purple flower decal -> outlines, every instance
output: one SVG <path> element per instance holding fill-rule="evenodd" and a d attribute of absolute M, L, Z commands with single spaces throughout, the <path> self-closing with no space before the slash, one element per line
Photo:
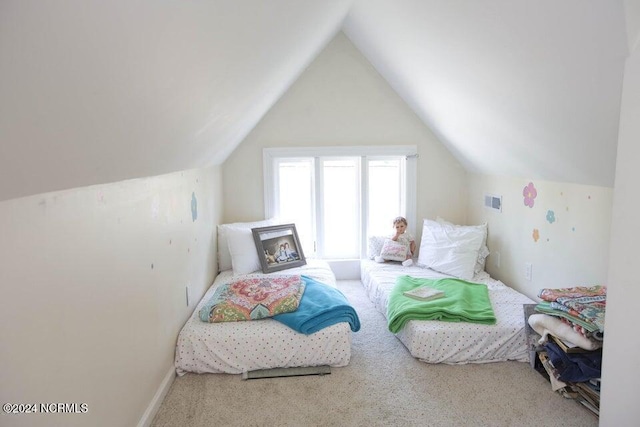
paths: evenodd
<path fill-rule="evenodd" d="M 548 210 L 546 217 L 547 220 L 551 225 L 554 221 L 555 223 L 555 214 L 553 210 Z"/>
<path fill-rule="evenodd" d="M 530 182 L 523 190 L 524 202 L 525 206 L 527 206 L 531 208 L 534 206 L 534 200 L 537 196 L 537 191 L 534 186 L 534 184 Z"/>

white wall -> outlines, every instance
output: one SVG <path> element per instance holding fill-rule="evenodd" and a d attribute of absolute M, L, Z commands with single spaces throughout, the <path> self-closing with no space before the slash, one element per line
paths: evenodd
<path fill-rule="evenodd" d="M 637 163 L 640 158 L 640 120 L 640 47 L 637 43 L 634 49 L 627 61 L 623 91 L 619 135 L 610 251 L 605 342 L 603 365 L 603 386 L 600 422 L 602 426 L 637 426 L 640 419 L 640 405 L 638 405 L 638 386 L 640 382 L 640 371 L 637 364 L 640 359 L 640 342 L 635 335 L 637 310 L 640 299 L 640 287 L 637 273 L 640 236 L 638 183 L 640 182 L 640 170 Z M 635 36 L 629 35 L 637 41 L 637 26 Z"/>
<path fill-rule="evenodd" d="M 486 269 L 494 277 L 534 299 L 541 288 L 553 288 L 606 283 L 607 275 L 613 189 L 601 187 L 504 177 L 477 175 L 469 176 L 469 224 L 488 222 L 488 245 L 493 254 L 487 259 Z M 485 193 L 502 196 L 502 213 L 484 208 L 483 197 Z M 538 195 L 533 199 L 533 208 L 524 204 L 523 190 L 531 181 Z M 525 266 L 529 262 L 532 266 L 531 280 L 525 279 Z M 533 235 L 537 229 L 537 240 Z"/>
<path fill-rule="evenodd" d="M 417 219 L 442 215 L 458 221 L 464 220 L 466 205 L 466 172 L 430 131 L 343 34 L 339 33 L 327 46 L 226 161 L 223 165 L 224 189 L 224 222 L 262 219 L 264 214 L 263 201 L 262 148 L 267 147 L 299 146 L 364 145 L 417 145 L 419 154 L 418 165 L 418 184 Z M 421 224 L 411 224 L 418 236 L 421 231 Z"/>
<path fill-rule="evenodd" d="M 44 194 L 0 202 L 1 243 L 0 248 L 0 401 L 19 403 L 45 402 L 88 403 L 88 413 L 64 415 L 0 415 L 2 426 L 135 426 L 152 403 L 156 392 L 172 380 L 174 351 L 177 334 L 214 277 L 216 269 L 214 232 L 221 215 L 220 167 L 216 167 Z M 186 306 L 185 285 L 191 283 L 192 301 L 190 308 Z"/>

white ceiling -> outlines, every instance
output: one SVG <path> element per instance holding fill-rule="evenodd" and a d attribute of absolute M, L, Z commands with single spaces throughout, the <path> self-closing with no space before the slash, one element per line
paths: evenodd
<path fill-rule="evenodd" d="M 625 26 L 639 27 L 640 20 L 626 17 L 623 8 L 632 0 L 483 0 L 362 0 L 352 5 L 352 0 L 222 0 L 190 2 L 71 0 L 0 0 L 0 200 L 49 191 L 159 174 L 222 163 L 341 28 L 376 68 L 469 171 L 607 186 L 613 186 L 618 122 L 624 62 L 632 40 L 627 41 Z"/>
<path fill-rule="evenodd" d="M 624 63 L 628 51 L 622 3 L 613 1 L 552 0 L 451 1 L 429 0 L 377 1 L 361 1 L 353 7 L 345 24 L 345 32 L 369 60 L 469 171 L 613 187 L 619 111 Z"/>

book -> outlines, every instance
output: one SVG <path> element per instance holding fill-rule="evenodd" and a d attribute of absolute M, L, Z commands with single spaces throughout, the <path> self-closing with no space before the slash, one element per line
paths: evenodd
<path fill-rule="evenodd" d="M 424 301 L 429 301 L 446 296 L 444 292 L 427 286 L 422 286 L 412 290 L 403 292 L 405 296 Z"/>
<path fill-rule="evenodd" d="M 589 350 L 587 350 L 583 349 L 576 345 L 568 341 L 559 338 L 551 334 L 549 335 L 558 346 L 566 353 L 580 353 L 589 352 Z"/>

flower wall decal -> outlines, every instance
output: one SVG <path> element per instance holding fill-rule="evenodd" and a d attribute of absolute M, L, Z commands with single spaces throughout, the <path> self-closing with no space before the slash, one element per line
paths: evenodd
<path fill-rule="evenodd" d="M 537 229 L 533 229 L 533 231 L 532 236 L 534 241 L 536 242 L 538 241 L 540 236 L 539 235 L 539 230 Z"/>
<path fill-rule="evenodd" d="M 555 214 L 553 210 L 548 210 L 546 217 L 547 221 L 551 224 L 556 221 L 555 217 Z"/>
<path fill-rule="evenodd" d="M 524 202 L 525 206 L 528 206 L 529 208 L 533 208 L 534 204 L 534 200 L 537 196 L 537 191 L 533 183 L 531 181 L 523 190 Z"/>

